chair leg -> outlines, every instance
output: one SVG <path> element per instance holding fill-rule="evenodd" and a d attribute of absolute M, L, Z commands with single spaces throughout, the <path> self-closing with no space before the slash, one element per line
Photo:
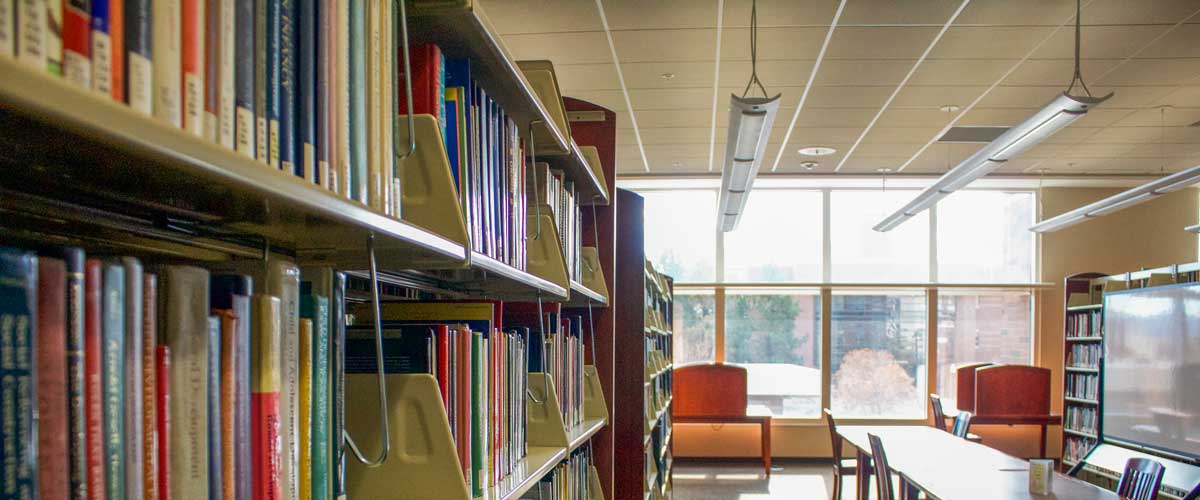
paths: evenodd
<path fill-rule="evenodd" d="M 835 471 L 833 475 L 832 500 L 841 500 L 841 485 L 843 478 L 839 471 Z"/>

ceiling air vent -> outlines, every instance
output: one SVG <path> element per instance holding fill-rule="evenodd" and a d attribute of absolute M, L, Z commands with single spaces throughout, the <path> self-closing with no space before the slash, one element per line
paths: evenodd
<path fill-rule="evenodd" d="M 938 142 L 949 143 L 990 143 L 1006 131 L 1009 127 L 973 126 L 958 126 L 950 129 L 942 136 L 938 140 Z"/>

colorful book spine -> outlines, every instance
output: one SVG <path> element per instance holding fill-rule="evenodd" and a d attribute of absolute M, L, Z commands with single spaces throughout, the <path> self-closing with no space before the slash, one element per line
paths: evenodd
<path fill-rule="evenodd" d="M 218 436 L 220 453 L 213 454 L 214 449 L 210 448 L 210 460 L 215 459 L 219 462 L 219 488 L 213 491 L 219 491 L 222 498 L 236 498 L 236 488 L 238 460 L 236 433 L 236 409 L 239 403 L 237 397 L 237 378 L 239 374 L 239 364 L 237 358 L 239 343 L 240 320 L 234 310 L 217 308 L 214 298 L 210 297 L 213 307 L 212 313 L 219 321 L 219 337 L 216 344 L 220 349 L 215 349 L 219 371 L 215 372 L 220 377 L 215 381 L 220 390 L 216 402 L 220 420 Z M 210 394 L 214 391 L 210 385 Z"/>
<path fill-rule="evenodd" d="M 118 102 L 126 102 L 125 69 L 125 21 L 124 17 L 125 11 L 124 0 L 108 0 L 109 13 L 108 24 L 108 29 L 110 48 L 110 71 L 111 97 Z"/>
<path fill-rule="evenodd" d="M 37 293 L 37 358 L 36 369 L 38 424 L 37 434 L 38 474 L 38 493 L 40 498 L 69 498 L 69 476 L 64 476 L 62 472 L 68 470 L 68 407 L 66 338 L 67 334 L 67 267 L 63 260 L 43 256 L 38 258 Z"/>
<path fill-rule="evenodd" d="M 335 105 L 332 120 L 336 129 L 335 140 L 335 154 L 331 154 L 330 161 L 336 165 L 337 179 L 337 192 L 345 198 L 351 198 L 350 147 L 350 126 L 349 49 L 350 24 L 349 17 L 349 1 L 330 0 L 334 5 L 335 16 L 334 23 L 334 44 L 333 69 L 335 73 L 334 94 Z"/>
<path fill-rule="evenodd" d="M 45 38 L 46 68 L 52 75 L 62 76 L 62 31 L 63 9 L 63 0 L 44 0 L 46 11 L 46 27 Z"/>
<path fill-rule="evenodd" d="M 125 32 L 125 68 L 126 96 L 130 107 L 146 115 L 153 115 L 154 92 L 152 42 L 153 44 L 153 20 L 152 0 L 124 0 L 125 4 L 124 28 Z"/>
<path fill-rule="evenodd" d="M 330 388 L 331 398 L 330 427 L 332 447 L 330 451 L 332 463 L 331 489 L 333 498 L 341 500 L 346 498 L 345 468 L 346 464 L 345 457 L 342 451 L 345 447 L 344 425 L 345 421 L 345 400 L 344 396 L 345 380 L 345 328 L 346 307 L 345 303 L 346 287 L 346 274 L 339 272 L 334 272 L 330 306 L 331 323 L 330 340 Z"/>
<path fill-rule="evenodd" d="M 142 264 L 138 259 L 131 257 L 122 257 L 121 263 L 125 271 L 125 308 L 124 312 L 125 330 L 123 362 L 124 362 L 124 381 L 122 393 L 124 421 L 124 439 L 125 499 L 143 499 L 144 489 L 144 452 L 143 441 L 144 437 L 143 372 L 144 325 L 145 306 L 144 293 L 144 273 Z"/>
<path fill-rule="evenodd" d="M 183 128 L 198 136 L 205 137 L 204 120 L 205 56 L 204 52 L 206 36 L 205 0 L 181 0 L 181 47 Z M 175 351 L 177 367 L 180 363 L 182 354 Z"/>
<path fill-rule="evenodd" d="M 312 321 L 309 363 L 309 391 L 311 395 L 311 409 L 309 415 L 310 442 L 309 463 L 310 477 L 308 482 L 310 495 L 314 498 L 330 498 L 330 446 L 329 355 L 331 318 L 328 298 L 322 295 L 306 294 L 302 296 L 301 316 Z M 307 356 L 302 354 L 301 359 L 303 363 Z"/>
<path fill-rule="evenodd" d="M 85 319 L 84 360 L 86 385 L 85 393 L 86 415 L 86 453 L 87 471 L 86 478 L 88 500 L 101 500 L 105 498 L 104 424 L 102 370 L 102 302 L 103 278 L 101 261 L 89 258 L 86 262 L 85 279 Z"/>
<path fill-rule="evenodd" d="M 90 23 L 90 47 L 92 74 L 92 89 L 104 95 L 112 95 L 112 46 L 109 32 L 110 0 L 91 0 Z"/>
<path fill-rule="evenodd" d="M 349 7 L 348 13 L 349 21 L 349 65 L 348 69 L 349 109 L 348 115 L 350 163 L 350 189 L 352 199 L 364 204 L 369 203 L 367 153 L 368 149 L 367 132 L 367 79 L 366 0 L 347 0 Z"/>
<path fill-rule="evenodd" d="M 221 20 L 221 6 L 222 0 L 201 0 L 204 4 L 203 9 L 204 15 L 202 37 L 202 63 L 204 68 L 203 103 L 202 117 L 203 127 L 203 137 L 212 142 L 218 142 L 219 115 L 220 101 L 220 82 L 221 74 L 220 69 L 222 45 Z"/>
<path fill-rule="evenodd" d="M 234 140 L 236 150 L 252 158 L 256 157 L 255 82 L 255 63 L 258 57 L 255 53 L 255 0 L 234 0 L 233 14 L 235 31 L 233 48 L 234 62 Z"/>
<path fill-rule="evenodd" d="M 68 465 L 66 469 L 70 486 L 70 494 L 66 498 L 73 500 L 87 500 L 87 419 L 85 397 L 84 340 L 85 304 L 84 287 L 85 253 L 79 248 L 63 248 L 58 253 L 65 264 L 66 271 L 65 352 L 66 373 Z"/>
<path fill-rule="evenodd" d="M 268 86 L 271 80 L 268 75 L 268 42 L 269 0 L 252 0 L 254 12 L 253 44 L 254 96 L 253 104 L 255 125 L 255 137 L 254 142 L 255 158 L 264 164 L 271 165 L 269 151 Z"/>
<path fill-rule="evenodd" d="M 367 204 L 380 213 L 385 213 L 382 152 L 381 148 L 382 142 L 381 117 L 382 113 L 381 75 L 382 49 L 381 23 L 382 7 L 381 3 L 368 1 L 366 11 L 366 32 L 365 67 L 366 117 L 365 122 L 367 142 L 365 154 L 366 160 Z"/>
<path fill-rule="evenodd" d="M 152 0 L 153 33 L 152 44 L 153 55 L 152 68 L 154 96 L 153 108 L 155 117 L 177 128 L 183 128 L 181 56 L 182 58 L 182 0 Z"/>
<path fill-rule="evenodd" d="M 279 34 L 278 41 L 279 59 L 278 114 L 279 130 L 278 134 L 279 148 L 279 168 L 287 173 L 303 177 L 303 165 L 297 161 L 297 126 L 296 107 L 298 90 L 297 85 L 297 39 L 296 35 L 297 21 L 295 0 L 279 0 Z M 284 494 L 290 497 L 285 486 Z"/>
<path fill-rule="evenodd" d="M 296 132 L 295 143 L 298 150 L 295 157 L 297 163 L 297 174 L 310 182 L 317 183 L 316 168 L 316 136 L 317 132 L 316 97 L 316 83 L 317 73 L 315 65 L 317 61 L 316 50 L 318 39 L 316 20 L 316 0 L 295 0 L 295 24 L 293 52 L 292 51 L 294 87 L 296 102 L 294 117 L 294 124 Z"/>
<path fill-rule="evenodd" d="M 17 0 L 17 46 L 18 60 L 37 70 L 43 70 L 46 66 L 46 44 L 45 40 L 47 28 L 46 17 L 46 10 L 42 0 Z"/>
<path fill-rule="evenodd" d="M 279 396 L 281 373 L 279 360 L 282 324 L 282 307 L 279 297 L 257 294 L 252 299 L 251 379 L 253 438 L 251 442 L 254 460 L 253 468 L 254 498 L 262 500 L 277 500 L 281 499 L 280 480 L 280 433 Z"/>
<path fill-rule="evenodd" d="M 250 379 L 251 375 L 250 356 L 251 329 L 252 325 L 250 297 L 253 293 L 253 282 L 251 276 L 232 274 L 213 276 L 210 287 L 210 301 L 213 308 L 231 311 L 235 318 L 236 330 L 231 338 L 226 338 L 223 330 L 222 347 L 223 386 L 228 397 L 223 400 L 223 420 L 233 431 L 225 440 L 239 445 L 226 448 L 234 451 L 225 457 L 232 463 L 234 490 L 233 498 L 252 498 L 253 488 L 251 447 L 242 444 L 251 442 Z M 225 414 L 227 400 L 232 415 Z M 231 465 L 227 464 L 224 470 L 228 471 Z"/>
<path fill-rule="evenodd" d="M 91 26 L 91 11 L 90 0 L 67 0 L 63 13 L 62 37 L 63 41 L 63 74 L 66 80 L 80 87 L 91 89 L 92 83 L 91 44 L 90 40 Z"/>
<path fill-rule="evenodd" d="M 142 393 L 142 464 L 141 477 L 143 498 L 147 500 L 158 500 L 163 487 L 158 480 L 159 461 L 158 456 L 159 437 L 158 420 L 158 387 L 159 381 L 157 365 L 158 346 L 157 337 L 158 330 L 157 317 L 158 311 L 157 276 L 152 273 L 144 273 L 142 288 L 143 303 L 142 318 Z"/>
<path fill-rule="evenodd" d="M 280 126 L 279 122 L 281 110 L 280 90 L 281 68 L 281 31 L 282 25 L 281 20 L 282 0 L 266 0 L 265 45 L 265 68 L 266 78 L 265 93 L 267 129 L 267 150 L 269 166 L 276 169 L 282 168 L 280 164 Z"/>
<path fill-rule="evenodd" d="M 207 320 L 207 338 L 208 348 L 204 373 L 207 379 L 207 393 L 202 395 L 206 401 L 206 411 L 208 418 L 208 423 L 205 429 L 207 450 L 207 478 L 210 497 L 223 497 L 223 454 L 222 439 L 223 430 L 221 404 L 222 389 L 221 384 L 221 357 L 222 319 L 218 316 L 209 316 Z"/>
<path fill-rule="evenodd" d="M 155 405 L 157 417 L 155 423 L 158 438 L 157 445 L 157 482 L 159 486 L 157 500 L 171 500 L 171 465 L 170 461 L 171 439 L 171 419 L 170 415 L 171 399 L 171 353 L 169 345 L 159 345 L 155 351 L 156 384 L 156 394 Z"/>
<path fill-rule="evenodd" d="M 125 313 L 125 269 L 119 261 L 105 261 L 103 268 L 101 347 L 103 362 L 101 373 L 103 388 L 103 422 L 105 487 L 106 499 L 125 499 L 124 399 Z"/>
<path fill-rule="evenodd" d="M 220 75 L 217 82 L 219 88 L 218 97 L 218 117 L 217 136 L 218 142 L 228 149 L 235 149 L 235 50 L 236 46 L 235 31 L 235 0 L 219 0 L 219 8 L 220 14 L 219 21 L 220 43 L 218 70 Z"/>
<path fill-rule="evenodd" d="M 299 397 L 298 420 L 299 424 L 298 453 L 298 479 L 297 490 L 298 498 L 312 498 L 312 492 L 312 394 L 312 364 L 313 320 L 308 318 L 301 318 L 299 324 Z"/>
<path fill-rule="evenodd" d="M 161 292 L 166 296 L 160 313 L 164 339 L 171 352 L 170 389 L 173 393 L 170 399 L 169 467 L 171 480 L 165 483 L 172 499 L 209 498 L 209 439 L 207 433 L 210 421 L 208 409 L 209 350 L 217 347 L 209 345 L 209 330 L 208 271 L 188 266 L 166 266 L 159 274 Z"/>
<path fill-rule="evenodd" d="M 35 254 L 13 249 L 0 248 L 0 339 L 0 357 L 5 361 L 0 367 L 0 374 L 6 382 L 0 387 L 0 403 L 5 409 L 0 427 L 0 445 L 4 451 L 5 472 L 4 491 L 7 498 L 34 498 L 37 494 L 38 467 L 37 456 L 37 415 L 35 333 L 37 329 L 38 281 L 38 264 Z"/>
<path fill-rule="evenodd" d="M 315 33 L 320 33 L 316 48 L 314 89 L 316 93 L 315 123 L 316 131 L 316 165 L 317 183 L 325 188 L 336 192 L 335 182 L 336 174 L 330 171 L 330 157 L 334 144 L 332 137 L 334 133 L 332 117 L 332 92 L 336 92 L 332 69 L 333 65 L 333 45 L 336 39 L 335 27 L 332 20 L 335 13 L 332 9 L 334 2 L 330 0 L 312 0 L 316 5 L 316 24 Z"/>

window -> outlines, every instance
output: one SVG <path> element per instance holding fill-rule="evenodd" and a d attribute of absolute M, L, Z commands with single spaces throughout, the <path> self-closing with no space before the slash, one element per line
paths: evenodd
<path fill-rule="evenodd" d="M 959 191 L 945 198 L 937 207 L 938 281 L 966 283 L 1028 283 L 1034 278 L 1034 236 L 1028 229 L 1034 221 L 1035 203 L 1033 192 Z"/>
<path fill-rule="evenodd" d="M 822 193 L 818 191 L 774 190 L 755 191 L 749 199 L 737 229 L 725 235 L 724 258 L 724 282 L 815 282 L 822 280 L 822 242 L 823 206 Z"/>
<path fill-rule="evenodd" d="M 923 292 L 835 292 L 831 303 L 832 375 L 831 402 L 833 411 L 840 416 L 855 418 L 924 418 L 926 390 L 926 299 Z"/>
<path fill-rule="evenodd" d="M 954 407 L 957 393 L 955 369 L 961 365 L 978 362 L 1025 364 L 1031 363 L 1032 343 L 1032 294 L 1028 292 L 978 291 L 957 291 L 943 290 L 938 293 L 937 369 L 938 393 L 949 407 Z"/>
<path fill-rule="evenodd" d="M 712 190 L 644 191 L 645 247 L 646 257 L 652 261 L 656 267 L 679 282 L 715 282 L 716 232 L 716 192 Z"/>
<path fill-rule="evenodd" d="M 674 295 L 673 330 L 674 353 L 673 360 L 676 365 L 697 362 L 711 362 L 715 356 L 715 304 L 713 290 L 708 290 L 676 290 Z"/>
<path fill-rule="evenodd" d="M 760 291 L 744 290 L 727 290 L 725 297 L 725 353 L 727 362 L 740 364 L 747 368 L 748 411 L 765 411 L 776 417 L 816 418 L 820 416 L 822 386 L 821 381 L 820 296 L 817 290 Z"/>
<path fill-rule="evenodd" d="M 872 228 L 915 195 L 915 191 L 894 191 L 862 190 L 858 191 L 832 191 L 831 196 L 830 218 L 831 240 L 831 277 L 833 282 L 902 283 L 925 282 L 929 280 L 929 225 L 927 212 L 922 212 L 888 232 L 876 232 Z"/>

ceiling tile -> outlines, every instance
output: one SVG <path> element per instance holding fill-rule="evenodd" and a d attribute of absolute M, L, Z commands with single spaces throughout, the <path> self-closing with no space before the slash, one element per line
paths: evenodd
<path fill-rule="evenodd" d="M 944 105 L 956 105 L 960 107 L 964 107 L 975 99 L 986 90 L 986 87 L 978 86 L 916 86 L 908 85 L 903 88 L 891 104 L 891 108 L 930 108 L 937 109 Z"/>
<path fill-rule="evenodd" d="M 929 25 L 933 24 L 942 25 L 962 2 L 957 0 L 898 1 L 884 0 L 848 1 L 840 20 L 841 25 L 907 25 L 920 24 Z"/>
<path fill-rule="evenodd" d="M 876 113 L 876 109 L 862 108 L 807 108 L 802 110 L 796 124 L 797 127 L 808 127 L 861 128 L 865 127 Z"/>
<path fill-rule="evenodd" d="M 1191 106 L 1200 103 L 1200 85 L 1191 85 L 1177 88 L 1155 102 L 1156 105 Z"/>
<path fill-rule="evenodd" d="M 603 64 L 567 65 L 555 65 L 555 72 L 561 89 L 564 94 L 569 94 L 576 91 L 585 90 L 617 90 L 621 88 L 614 64 L 609 63 Z"/>
<path fill-rule="evenodd" d="M 1124 151 L 1122 157 L 1131 158 L 1152 159 L 1160 159 L 1176 160 L 1200 155 L 1200 143 L 1182 144 L 1158 144 L 1145 144 L 1138 146 L 1134 146 Z"/>
<path fill-rule="evenodd" d="M 636 110 L 636 119 L 639 127 L 693 127 L 697 124 L 711 124 L 711 109 L 690 109 L 684 110 L 672 109 L 670 110 Z"/>
<path fill-rule="evenodd" d="M 758 23 L 760 29 L 773 26 L 827 26 L 831 21 L 838 5 L 838 1 L 807 1 L 803 2 L 792 0 L 758 0 L 757 5 Z M 752 0 L 725 0 L 723 24 L 726 28 L 749 28 Z"/>
<path fill-rule="evenodd" d="M 712 88 L 649 89 L 643 88 L 639 89 L 631 89 L 628 94 L 635 110 L 676 109 L 703 109 L 712 110 Z"/>
<path fill-rule="evenodd" d="M 1001 84 L 1013 86 L 1052 86 L 1069 84 L 1074 71 L 1074 61 L 1070 59 L 1031 59 L 1024 62 L 1004 80 Z M 1108 59 L 1100 60 L 1093 59 L 1081 61 L 1081 70 L 1086 82 L 1091 83 L 1095 86 L 1100 76 L 1116 66 L 1121 61 Z M 1118 82 L 1106 82 L 1114 85 Z M 1098 91 L 1093 88 L 1093 92 Z"/>
<path fill-rule="evenodd" d="M 985 60 L 943 59 L 939 60 L 927 59 L 921 65 L 907 84 L 917 86 L 923 85 L 934 86 L 959 85 L 989 86 L 1003 76 L 1018 61 L 1014 60 Z"/>
<path fill-rule="evenodd" d="M 930 59 L 1022 59 L 1040 42 L 1054 30 L 1050 27 L 1010 26 L 952 26 L 944 35 L 930 55 Z"/>
<path fill-rule="evenodd" d="M 1157 37 L 1168 30 L 1170 26 L 1156 25 L 1116 25 L 1114 26 L 1085 26 L 1081 31 L 1081 56 L 1085 59 L 1121 59 L 1134 55 Z M 1051 39 L 1031 56 L 1036 59 L 1074 59 L 1074 30 L 1065 28 L 1057 31 Z M 1145 52 L 1139 56 L 1146 56 Z"/>
<path fill-rule="evenodd" d="M 1160 141 L 1170 144 L 1175 143 L 1200 144 L 1200 129 L 1187 127 L 1169 127 L 1165 128 L 1153 127 L 1131 127 L 1113 126 L 1098 131 L 1086 139 L 1084 143 L 1118 143 L 1158 145 Z"/>
<path fill-rule="evenodd" d="M 627 89 L 680 88 L 712 88 L 715 66 L 713 62 L 686 62 L 682 61 L 652 62 L 629 62 L 621 61 L 621 67 Z M 663 76 L 667 74 L 674 75 L 669 78 Z"/>
<path fill-rule="evenodd" d="M 890 108 L 883 113 L 875 124 L 876 127 L 893 128 L 903 128 L 918 127 L 927 129 L 932 128 L 941 128 L 948 124 L 954 115 L 943 112 L 935 108 Z"/>
<path fill-rule="evenodd" d="M 869 27 L 839 26 L 832 38 L 825 57 L 833 59 L 917 59 L 936 35 L 940 28 L 926 26 L 907 26 Z M 939 27 L 944 20 L 938 21 Z"/>
<path fill-rule="evenodd" d="M 643 144 L 649 145 L 674 144 L 698 144 L 707 146 L 710 142 L 711 127 L 650 127 L 640 126 L 639 130 Z M 618 136 L 633 138 L 633 129 L 618 129 Z"/>
<path fill-rule="evenodd" d="M 1185 127 L 1200 120 L 1200 108 L 1174 108 L 1170 109 L 1145 109 L 1134 112 L 1117 121 L 1116 125 L 1128 127 L 1132 126 L 1153 127 L 1157 128 L 1164 125 L 1170 127 Z M 1195 129 L 1199 135 L 1200 129 Z M 1192 103 L 1199 106 L 1200 103 Z"/>
<path fill-rule="evenodd" d="M 877 110 L 884 104 L 895 86 L 815 86 L 809 94 L 805 106 L 807 108 L 868 108 Z"/>
<path fill-rule="evenodd" d="M 695 28 L 715 28 L 717 16 L 717 1 L 677 0 L 657 0 L 650 2 L 639 0 L 604 0 L 603 5 L 610 30 L 649 29 Z M 569 0 L 573 1 L 587 1 L 585 0 Z"/>
<path fill-rule="evenodd" d="M 602 32 L 574 32 L 570 33 L 548 33 L 508 35 L 504 37 L 504 42 L 514 60 L 550 60 L 557 65 L 611 63 L 611 56 L 606 39 Z"/>
<path fill-rule="evenodd" d="M 1128 0 L 1093 0 L 1084 10 L 1082 18 L 1085 24 L 1173 24 L 1197 12 L 1200 7 L 1194 0 L 1155 0 L 1151 2 L 1132 2 Z M 1193 16 L 1192 23 L 1197 20 Z"/>
<path fill-rule="evenodd" d="M 712 62 L 716 41 L 716 29 L 661 29 L 659 30 L 643 30 L 613 31 L 612 35 L 618 58 L 624 67 L 625 63 L 646 62 L 654 63 L 659 62 Z"/>
<path fill-rule="evenodd" d="M 1183 24 L 1173 29 L 1163 37 L 1151 45 L 1143 52 L 1137 56 L 1144 58 L 1159 58 L 1200 57 L 1200 43 L 1196 43 L 1200 38 L 1200 24 Z"/>
<path fill-rule="evenodd" d="M 959 25 L 1014 26 L 1055 26 L 1073 18 L 1076 4 L 1073 0 L 1005 0 L 1001 1 L 975 1 L 968 6 L 955 22 Z"/>
<path fill-rule="evenodd" d="M 1154 85 L 1175 84 L 1179 85 L 1194 84 L 1200 81 L 1200 58 L 1188 59 L 1135 59 L 1123 64 L 1120 68 L 1097 80 L 1100 85 Z"/>
<path fill-rule="evenodd" d="M 483 2 L 484 12 L 499 34 L 564 32 L 581 31 L 595 31 L 602 32 L 603 27 L 598 16 L 595 2 L 590 0 L 491 0 Z"/>
<path fill-rule="evenodd" d="M 895 60 L 824 60 L 815 80 L 815 85 L 895 85 L 902 80 L 914 64 L 916 60 Z M 806 78 L 807 72 L 811 64 L 803 71 Z"/>
<path fill-rule="evenodd" d="M 777 93 L 771 89 L 779 87 L 801 87 L 805 85 L 814 62 L 810 60 L 772 60 L 768 61 L 760 60 L 757 64 L 757 73 L 760 80 L 771 94 Z M 739 96 L 751 76 L 752 64 L 748 61 L 721 61 L 720 86 L 724 87 L 737 88 Z M 712 79 L 712 68 L 710 65 L 708 83 L 711 89 Z"/>
<path fill-rule="evenodd" d="M 757 48 L 759 61 L 776 60 L 812 60 L 816 58 L 823 43 L 828 27 L 802 27 L 768 28 L 760 26 L 758 31 Z M 721 60 L 736 61 L 747 61 L 751 59 L 749 40 L 750 30 L 746 28 L 732 28 L 726 27 L 722 32 Z M 711 44 L 707 58 L 712 58 Z"/>

